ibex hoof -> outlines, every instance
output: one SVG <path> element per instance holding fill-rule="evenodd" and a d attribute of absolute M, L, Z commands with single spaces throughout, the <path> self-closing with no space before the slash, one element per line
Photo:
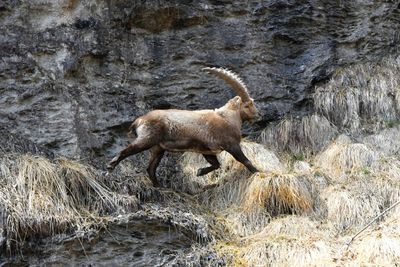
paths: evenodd
<path fill-rule="evenodd" d="M 257 169 L 255 168 L 251 168 L 253 169 L 250 169 L 250 171 L 252 174 L 261 172 Z"/>
<path fill-rule="evenodd" d="M 200 168 L 199 170 L 198 168 L 197 175 L 198 176 L 202 176 L 206 174 L 207 173 L 209 172 L 206 172 L 206 168 Z"/>
<path fill-rule="evenodd" d="M 107 172 L 108 173 L 110 173 L 114 170 L 115 166 L 111 164 L 109 164 L 106 166 Z"/>

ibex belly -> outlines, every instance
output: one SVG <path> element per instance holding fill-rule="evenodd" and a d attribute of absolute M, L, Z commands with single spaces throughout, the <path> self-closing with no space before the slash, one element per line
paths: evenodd
<path fill-rule="evenodd" d="M 203 154 L 208 154 L 215 155 L 221 152 L 222 148 L 215 146 L 203 143 L 204 142 L 193 140 L 176 140 L 172 141 L 165 141 L 159 144 L 164 149 L 168 151 L 177 152 L 183 152 L 187 151 L 200 153 Z"/>

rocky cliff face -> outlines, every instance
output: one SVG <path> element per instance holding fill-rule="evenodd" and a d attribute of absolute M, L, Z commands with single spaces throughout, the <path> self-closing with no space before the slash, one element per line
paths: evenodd
<path fill-rule="evenodd" d="M 336 67 L 360 61 L 374 61 L 386 55 L 399 53 L 400 15 L 398 1 L 333 1 L 327 0 L 305 1 L 226 1 L 219 0 L 187 1 L 64 0 L 47 1 L 4 0 L 0 4 L 0 122 L 14 133 L 20 134 L 58 154 L 79 157 L 95 157 L 108 156 L 124 145 L 126 128 L 133 118 L 151 109 L 172 107 L 190 109 L 215 108 L 224 104 L 234 94 L 222 83 L 199 71 L 206 66 L 220 66 L 229 68 L 240 74 L 247 83 L 252 95 L 263 109 L 263 121 L 257 128 L 262 129 L 268 122 L 277 121 L 286 115 L 302 116 L 313 111 L 312 94 L 316 85 L 328 79 Z"/>

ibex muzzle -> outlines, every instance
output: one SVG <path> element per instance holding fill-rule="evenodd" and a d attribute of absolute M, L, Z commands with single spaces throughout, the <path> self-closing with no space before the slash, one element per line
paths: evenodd
<path fill-rule="evenodd" d="M 154 110 L 136 119 L 130 127 L 131 131 L 136 131 L 137 138 L 108 163 L 107 170 L 112 171 L 120 161 L 131 155 L 150 149 L 151 153 L 151 157 L 149 165 L 147 169 L 149 176 L 152 181 L 154 186 L 159 186 L 156 176 L 156 169 L 160 162 L 163 156 L 165 151 L 180 151 L 178 152 L 190 151 L 201 153 L 211 166 L 198 169 L 197 176 L 204 175 L 219 168 L 220 164 L 216 155 L 225 150 L 229 153 L 238 161 L 245 165 L 250 172 L 254 173 L 258 171 L 252 164 L 242 151 L 240 146 L 241 136 L 241 126 L 244 121 L 255 121 L 261 117 L 253 99 L 249 95 L 245 84 L 237 75 L 230 71 L 222 68 L 204 68 L 204 70 L 221 78 L 230 85 L 232 89 L 236 92 L 237 96 L 229 100 L 223 107 L 213 110 L 198 110 L 194 111 L 170 109 L 164 110 Z"/>

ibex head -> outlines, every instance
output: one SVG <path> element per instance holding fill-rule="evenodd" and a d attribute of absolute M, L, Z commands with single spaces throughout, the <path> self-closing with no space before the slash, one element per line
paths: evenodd
<path fill-rule="evenodd" d="M 248 100 L 250 101 L 244 102 L 243 101 L 242 107 L 240 110 L 241 117 L 243 121 L 247 121 L 254 122 L 260 120 L 261 118 L 260 112 L 255 104 L 253 99 Z"/>
<path fill-rule="evenodd" d="M 220 68 L 211 68 L 207 67 L 202 69 L 208 72 L 212 73 L 219 77 L 229 84 L 238 96 L 230 100 L 228 103 L 232 105 L 229 106 L 239 109 L 241 117 L 243 121 L 248 121 L 253 122 L 261 119 L 260 113 L 253 99 L 249 95 L 247 88 L 243 81 L 234 73 L 226 69 Z"/>

